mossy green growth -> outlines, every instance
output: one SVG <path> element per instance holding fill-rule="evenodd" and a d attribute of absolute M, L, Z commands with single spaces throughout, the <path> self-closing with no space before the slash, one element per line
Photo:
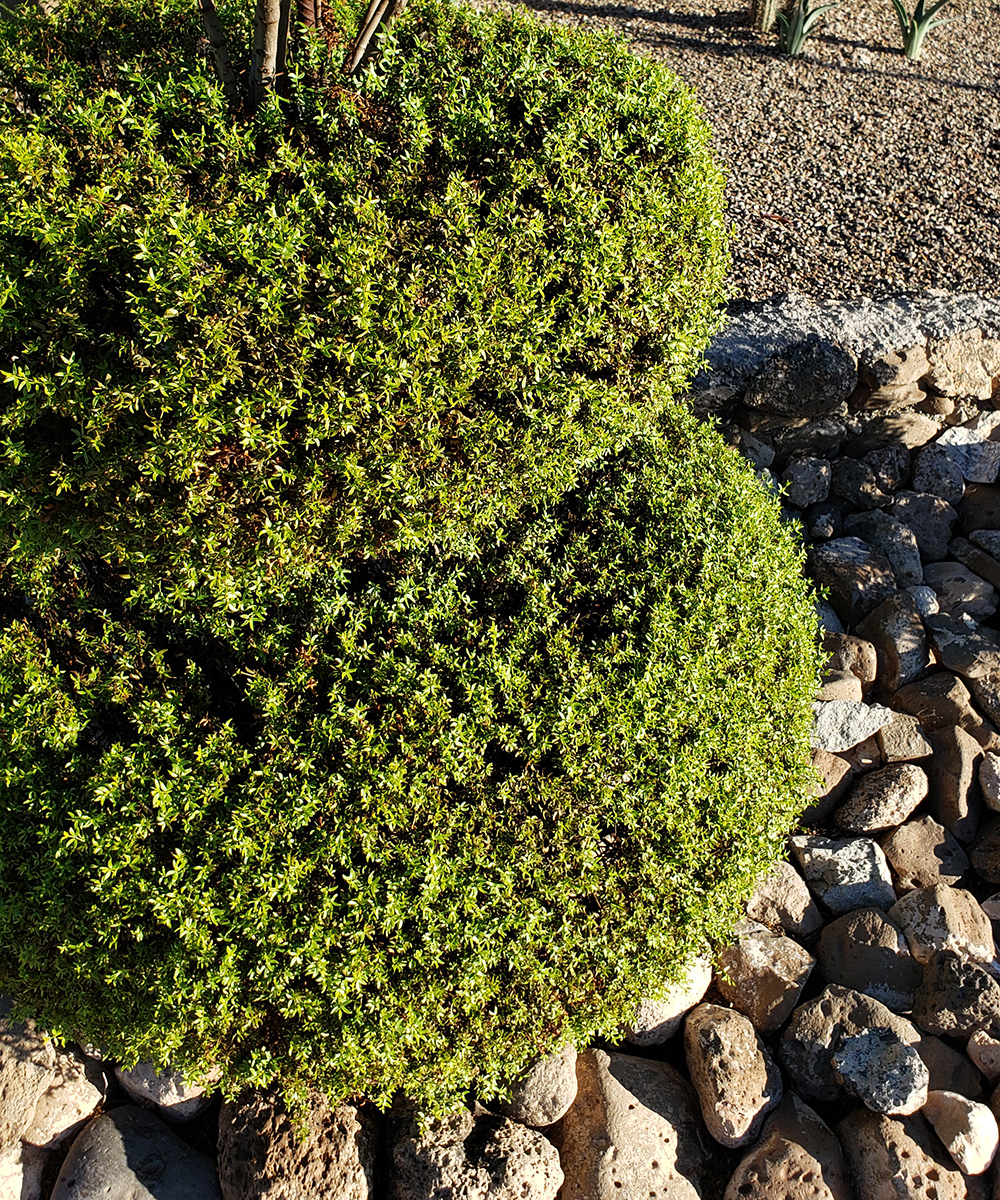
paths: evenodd
<path fill-rule="evenodd" d="M 0 22 L 0 342 L 12 355 L 0 368 L 0 545 L 25 556 L 61 549 L 190 567 L 189 579 L 202 569 L 219 603 L 245 603 L 264 546 L 272 576 L 304 577 L 338 553 L 439 545 L 468 548 L 519 513 L 560 496 L 582 470 L 619 446 L 690 373 L 716 320 L 726 258 L 721 178 L 709 155 L 709 133 L 690 90 L 662 67 L 637 58 L 618 40 L 545 28 L 526 16 L 487 15 L 433 0 L 414 0 L 376 69 L 345 89 L 338 53 L 312 41 L 293 63 L 290 101 L 234 121 L 197 50 L 198 13 L 189 0 L 163 0 L 143 14 L 107 0 L 68 0 L 53 25 L 29 13 Z"/>

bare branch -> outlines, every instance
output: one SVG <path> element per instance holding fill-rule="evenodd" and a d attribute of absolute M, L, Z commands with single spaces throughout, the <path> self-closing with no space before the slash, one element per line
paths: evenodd
<path fill-rule="evenodd" d="M 405 8 L 406 0 L 370 0 L 369 6 L 361 25 L 360 30 L 351 48 L 343 68 L 345 73 L 351 75 L 357 74 L 374 59 L 378 52 L 381 41 L 392 24 Z"/>
<path fill-rule="evenodd" d="M 226 33 L 216 11 L 213 0 L 199 0 L 199 5 L 205 30 L 213 55 L 218 77 L 223 87 L 224 94 L 231 105 L 238 99 L 239 89 L 237 77 L 231 61 Z"/>

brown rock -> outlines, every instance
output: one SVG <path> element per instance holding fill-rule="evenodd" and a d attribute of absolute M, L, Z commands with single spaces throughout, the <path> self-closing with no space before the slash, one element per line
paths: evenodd
<path fill-rule="evenodd" d="M 962 532 L 968 537 L 973 531 L 985 529 L 1000 529 L 1000 484 L 969 484 L 959 510 L 959 515 Z"/>
<path fill-rule="evenodd" d="M 846 832 L 861 833 L 877 832 L 897 825 L 908 817 L 928 794 L 928 778 L 922 768 L 910 762 L 892 765 L 870 772 L 856 781 L 845 803 L 835 813 L 836 824 Z"/>
<path fill-rule="evenodd" d="M 891 723 L 878 731 L 876 737 L 882 759 L 887 763 L 891 763 L 918 760 L 929 756 L 932 752 L 932 747 L 916 717 L 905 713 L 896 713 Z"/>
<path fill-rule="evenodd" d="M 847 671 L 855 675 L 861 682 L 864 694 L 863 698 L 867 700 L 877 676 L 878 665 L 875 647 L 863 638 L 844 633 L 827 632 L 823 635 L 822 646 L 831 656 L 827 666 L 830 671 Z"/>
<path fill-rule="evenodd" d="M 509 1098 L 500 1105 L 503 1114 L 518 1122 L 537 1128 L 548 1127 L 563 1116 L 575 1098 L 577 1089 L 576 1068 L 577 1051 L 573 1046 L 567 1046 L 557 1053 L 540 1058 L 513 1087 Z"/>
<path fill-rule="evenodd" d="M 838 699 L 861 701 L 863 697 L 863 692 L 861 682 L 854 674 L 844 671 L 827 671 L 816 694 L 816 699 L 821 702 Z"/>
<path fill-rule="evenodd" d="M 36 1027 L 33 1021 L 13 1022 L 0 1018 L 0 1154 L 6 1154 L 17 1148 L 19 1141 L 31 1123 L 37 1102 L 55 1080 L 56 1054 L 53 1045 Z"/>
<path fill-rule="evenodd" d="M 962 564 L 977 576 L 985 580 L 996 589 L 1000 590 L 1000 561 L 963 538 L 954 538 L 948 547 L 951 558 Z"/>
<path fill-rule="evenodd" d="M 974 709 L 968 687 L 957 675 L 947 671 L 937 671 L 926 678 L 904 686 L 896 692 L 892 702 L 893 708 L 915 716 L 920 722 L 925 734 L 929 735 L 946 727 L 959 726 L 971 732 L 983 724 L 982 719 Z"/>
<path fill-rule="evenodd" d="M 994 818 L 984 828 L 981 834 L 969 852 L 970 861 L 975 872 L 980 878 L 989 883 L 1000 884 L 1000 818 Z"/>
<path fill-rule="evenodd" d="M 845 915 L 831 922 L 823 930 L 814 949 L 823 980 L 872 997 L 895 1011 L 909 1011 L 922 975 L 919 964 L 913 959 L 901 930 L 876 909 L 866 908 Z"/>
<path fill-rule="evenodd" d="M 885 1116 L 862 1109 L 851 1114 L 837 1125 L 837 1133 L 844 1150 L 854 1183 L 856 1195 L 864 1200 L 972 1200 L 966 1180 L 934 1137 L 919 1115 L 897 1118 Z"/>
<path fill-rule="evenodd" d="M 829 589 L 829 600 L 840 619 L 850 626 L 854 625 L 896 591 L 895 576 L 886 557 L 858 538 L 845 537 L 830 540 L 814 545 L 808 555 L 811 572 L 817 581 Z"/>
<path fill-rule="evenodd" d="M 929 1093 L 922 1114 L 934 1128 L 937 1135 L 960 1170 L 968 1175 L 977 1176 L 986 1171 L 995 1156 L 1000 1139 L 1000 1129 L 992 1112 L 987 1106 L 947 1090 Z"/>
<path fill-rule="evenodd" d="M 975 837 L 984 807 L 978 775 L 983 753 L 981 744 L 959 725 L 936 730 L 929 735 L 934 754 L 927 761 L 927 772 L 929 783 L 929 807 L 933 816 L 961 842 L 968 843 Z"/>
<path fill-rule="evenodd" d="M 836 1137 L 826 1124 L 796 1096 L 790 1093 L 767 1119 L 761 1140 L 739 1164 L 726 1189 L 723 1200 L 853 1200 L 842 1150 Z"/>
<path fill-rule="evenodd" d="M 855 774 L 864 774 L 882 765 L 881 753 L 876 734 L 843 751 L 843 756 Z"/>
<path fill-rule="evenodd" d="M 884 673 L 880 681 L 886 695 L 891 695 L 900 688 L 921 678 L 930 671 L 931 661 L 926 633 L 913 596 L 902 589 L 871 611 L 858 627 L 858 633 L 874 645 L 884 656 Z"/>
<path fill-rule="evenodd" d="M 966 1049 L 967 1058 L 987 1080 L 991 1084 L 996 1084 L 1000 1079 L 1000 1031 L 992 1028 L 977 1030 L 970 1036 Z"/>
<path fill-rule="evenodd" d="M 985 963 L 991 963 L 996 953 L 991 922 L 971 893 L 955 887 L 940 884 L 930 888 L 914 890 L 899 900 L 889 911 L 889 919 L 902 929 L 914 958 L 919 962 L 926 963 L 938 952 L 944 950 L 953 951 L 964 958 Z"/>
<path fill-rule="evenodd" d="M 552 1127 L 552 1138 L 558 1148 L 565 1179 L 559 1200 L 622 1200 L 629 1196 L 661 1200 L 700 1200 L 707 1155 L 702 1139 L 700 1114 L 694 1091 L 675 1069 L 663 1062 L 592 1050 L 578 1057 L 578 1097 L 562 1120 Z"/>
<path fill-rule="evenodd" d="M 930 1090 L 954 1090 L 975 1100 L 982 1095 L 983 1081 L 980 1073 L 968 1058 L 937 1037 L 924 1034 L 916 1048 L 928 1069 Z"/>
<path fill-rule="evenodd" d="M 936 1036 L 969 1037 L 977 1030 L 1000 1024 L 1000 987 L 981 965 L 963 960 L 951 951 L 942 951 L 932 957 L 924 966 L 922 981 L 916 992 L 912 1017 L 921 1030 Z"/>
<path fill-rule="evenodd" d="M 739 1012 L 712 1004 L 701 1004 L 687 1014 L 685 1022 L 685 1052 L 689 1075 L 696 1091 L 704 1120 L 710 1134 L 721 1145 L 731 1148 L 743 1146 L 754 1140 L 766 1115 L 781 1100 L 781 1077 L 749 1020 Z"/>
<path fill-rule="evenodd" d="M 806 824 L 822 824 L 832 811 L 849 790 L 853 776 L 853 770 L 843 755 L 817 749 L 813 751 L 812 764 L 819 776 L 815 791 L 815 800 L 804 812 L 801 819 Z"/>
<path fill-rule="evenodd" d="M 899 387 L 916 383 L 926 375 L 930 368 L 925 346 L 919 344 L 893 352 L 877 355 L 863 354 L 859 360 L 858 369 L 859 375 L 873 390 L 886 387 Z"/>
<path fill-rule="evenodd" d="M 747 916 L 752 920 L 773 928 L 779 927 L 791 936 L 802 937 L 810 935 L 822 926 L 823 918 L 805 882 L 791 863 L 781 859 L 761 878 L 747 906 Z"/>
<path fill-rule="evenodd" d="M 249 1200 L 266 1195 L 271 1200 L 312 1200 L 313 1196 L 333 1194 L 346 1200 L 369 1200 L 373 1195 L 375 1161 L 378 1145 L 378 1131 L 374 1120 L 348 1104 L 333 1109 L 319 1096 L 312 1098 L 304 1116 L 304 1131 L 297 1127 L 277 1091 L 252 1091 L 244 1093 L 236 1102 L 224 1102 L 219 1121 L 218 1161 L 219 1179 L 224 1200 Z"/>
<path fill-rule="evenodd" d="M 740 1012 L 747 1016 L 759 1032 L 766 1035 L 775 1032 L 788 1019 L 796 1004 L 815 963 L 814 958 L 792 939 L 774 935 L 762 927 L 748 928 L 749 922 L 737 927 L 738 940 L 719 954 L 717 985 L 724 998 Z"/>
<path fill-rule="evenodd" d="M 833 1101 L 844 1099 L 831 1062 L 832 1056 L 844 1037 L 853 1037 L 873 1027 L 887 1028 L 903 1043 L 915 1047 L 920 1043 L 920 1034 L 913 1024 L 870 997 L 838 985 L 828 985 L 817 997 L 798 1006 L 782 1036 L 778 1056 L 787 1073 L 789 1087 L 808 1101 Z"/>
<path fill-rule="evenodd" d="M 969 866 L 969 861 L 960 845 L 947 830 L 929 815 L 910 821 L 888 834 L 880 843 L 895 877 L 898 891 L 910 891 L 917 888 L 931 888 L 939 884 L 957 884 Z"/>

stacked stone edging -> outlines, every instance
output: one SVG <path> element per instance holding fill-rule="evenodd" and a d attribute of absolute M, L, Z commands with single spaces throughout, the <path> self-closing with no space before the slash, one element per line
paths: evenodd
<path fill-rule="evenodd" d="M 808 569 L 830 596 L 820 604 L 829 667 L 816 703 L 814 760 L 821 782 L 788 853 L 760 882 L 730 948 L 687 965 L 683 980 L 640 1002 L 625 1043 L 543 1059 L 503 1105 L 477 1106 L 422 1129 L 405 1106 L 381 1115 L 364 1103 L 331 1108 L 316 1098 L 299 1128 L 275 1093 L 250 1093 L 226 1105 L 171 1074 L 122 1070 L 47 1039 L 31 1025 L 0 1024 L 0 1200 L 88 1200 L 92 1197 L 311 1200 L 736 1200 L 862 1200 L 906 1196 L 934 1199 L 1000 1196 L 1000 982 L 992 920 L 1000 918 L 1000 337 L 1000 304 L 981 298 L 931 294 L 881 304 L 815 305 L 797 296 L 745 309 L 714 342 L 692 400 L 754 464 L 762 484 L 777 491 L 808 547 Z"/>

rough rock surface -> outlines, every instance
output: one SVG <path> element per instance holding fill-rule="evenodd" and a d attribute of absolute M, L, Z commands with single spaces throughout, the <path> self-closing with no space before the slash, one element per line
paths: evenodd
<path fill-rule="evenodd" d="M 959 843 L 944 827 L 929 816 L 923 816 L 901 825 L 884 838 L 881 844 L 895 879 L 897 891 L 906 892 L 919 888 L 932 888 L 939 884 L 957 884 L 969 867 L 969 860 Z"/>
<path fill-rule="evenodd" d="M 276 1091 L 247 1091 L 235 1101 L 224 1103 L 220 1114 L 218 1145 L 218 1174 L 224 1200 L 238 1200 L 265 1195 L 271 1200 L 309 1200 L 327 1187 L 341 1200 L 369 1200 L 373 1193 L 378 1131 L 373 1119 L 348 1104 L 333 1109 L 320 1097 L 312 1097 L 306 1110 L 304 1131 L 297 1127 Z"/>
<path fill-rule="evenodd" d="M 761 1139 L 740 1162 L 727 1187 L 723 1200 L 854 1200 L 840 1143 L 825 1122 L 796 1096 L 790 1094 L 766 1120 Z"/>
<path fill-rule="evenodd" d="M 393 1200 L 554 1200 L 564 1180 L 557 1150 L 542 1134 L 501 1115 L 464 1110 L 431 1122 L 422 1134 L 415 1119 L 401 1120 L 390 1135 L 388 1196 Z"/>
<path fill-rule="evenodd" d="M 789 1017 L 797 1002 L 813 968 L 815 960 L 804 948 L 790 938 L 773 935 L 769 930 L 750 921 L 737 925 L 735 942 L 718 955 L 717 985 L 724 998 L 748 1018 L 759 1032 L 766 1034 L 775 1032 Z"/>
<path fill-rule="evenodd" d="M 698 1098 L 703 1118 L 710 1135 L 722 1145 L 731 1148 L 743 1146 L 754 1140 L 767 1113 L 781 1101 L 781 1076 L 764 1048 L 751 1022 L 738 1012 L 712 1004 L 701 1004 L 686 1015 L 684 1042 L 688 1070 Z"/>
<path fill-rule="evenodd" d="M 55 1078 L 56 1054 L 53 1045 L 35 1026 L 33 1022 L 13 1022 L 0 1018 L 0 1154 L 5 1154 L 15 1149 L 30 1123 L 37 1103 Z"/>
<path fill-rule="evenodd" d="M 846 832 L 862 834 L 883 831 L 899 824 L 908 817 L 927 796 L 928 788 L 927 776 L 921 767 L 912 763 L 901 763 L 887 766 L 863 776 L 855 783 L 847 800 L 835 813 L 836 824 Z"/>
<path fill-rule="evenodd" d="M 552 1137 L 558 1148 L 565 1179 L 560 1200 L 619 1200 L 630 1194 L 654 1200 L 701 1200 L 701 1186 L 707 1160 L 697 1100 L 689 1084 L 667 1063 L 592 1050 L 578 1058 L 578 1097 L 565 1116 L 552 1129 Z"/>
<path fill-rule="evenodd" d="M 923 964 L 940 950 L 951 950 L 974 961 L 991 963 L 996 953 L 991 922 L 970 892 L 938 883 L 935 887 L 914 890 L 899 900 L 890 910 L 888 916 L 904 933 L 914 958 Z"/>
<path fill-rule="evenodd" d="M 133 1069 L 115 1068 L 115 1076 L 129 1096 L 139 1104 L 153 1109 L 175 1121 L 192 1120 L 211 1103 L 211 1095 L 202 1087 L 188 1084 L 180 1072 L 170 1070 L 158 1071 L 152 1063 L 140 1062 Z"/>
<path fill-rule="evenodd" d="M 887 862 L 880 846 L 869 838 L 833 839 L 817 835 L 792 837 L 790 844 L 807 884 L 820 900 L 835 914 L 845 913 L 861 907 L 870 906 L 886 910 L 896 902 Z"/>
<path fill-rule="evenodd" d="M 922 976 L 920 966 L 911 955 L 902 931 L 877 909 L 867 908 L 846 914 L 825 926 L 815 946 L 819 971 L 828 984 L 836 984 L 867 995 L 898 1012 L 909 1011 Z"/>
<path fill-rule="evenodd" d="M 681 979 L 676 983 L 669 985 L 661 996 L 642 998 L 638 1004 L 633 1024 L 626 1036 L 628 1041 L 639 1046 L 661 1045 L 677 1032 L 685 1014 L 701 1000 L 710 985 L 712 977 L 712 967 L 709 959 L 699 955 L 685 966 Z"/>
<path fill-rule="evenodd" d="M 943 951 L 933 955 L 924 966 L 922 981 L 916 992 L 912 1014 L 913 1021 L 924 1031 L 936 1036 L 967 1037 L 977 1030 L 1000 1024 L 1000 985 L 978 964 L 965 961 L 951 951 Z"/>
<path fill-rule="evenodd" d="M 747 918 L 770 927 L 779 927 L 792 937 L 805 937 L 815 932 L 823 925 L 823 918 L 803 879 L 790 863 L 780 860 L 761 878 L 747 906 Z"/>
<path fill-rule="evenodd" d="M 851 1114 L 838 1124 L 837 1132 L 853 1177 L 856 1196 L 869 1200 L 972 1200 L 965 1178 L 939 1146 L 925 1123 L 917 1116 L 893 1118 L 862 1109 Z"/>
<path fill-rule="evenodd" d="M 842 1037 L 832 1053 L 831 1062 L 836 1079 L 848 1093 L 858 1098 L 872 1111 L 892 1115 L 908 1115 L 920 1109 L 927 1100 L 929 1073 L 916 1048 L 905 1043 L 889 1028 L 871 1027 L 856 1034 Z"/>

